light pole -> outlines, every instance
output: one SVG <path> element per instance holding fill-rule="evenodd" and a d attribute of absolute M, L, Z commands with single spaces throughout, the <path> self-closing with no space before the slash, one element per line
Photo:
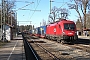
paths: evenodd
<path fill-rule="evenodd" d="M 0 41 L 2 38 L 2 32 L 3 34 L 2 29 L 2 3 L 1 5 L 1 23 L 0 24 L 1 28 L 0 29 L 1 29 L 0 34 L 1 36 L 0 39 L 1 37 Z"/>
<path fill-rule="evenodd" d="M 5 31 L 6 24 L 6 20 L 5 22 L 6 16 L 6 1 L 4 0 L 2 0 L 2 17 L 3 25 L 2 23 L 3 27 L 2 26 L 3 30 L 3 35 L 2 39 L 3 37 L 3 42 L 6 41 L 7 41 L 6 38 L 6 29 Z"/>
<path fill-rule="evenodd" d="M 50 1 L 50 15 L 51 13 L 51 0 Z"/>
<path fill-rule="evenodd" d="M 51 15 L 51 10 L 52 6 L 51 8 L 51 2 L 55 2 L 51 0 L 50 1 L 50 13 Z"/>

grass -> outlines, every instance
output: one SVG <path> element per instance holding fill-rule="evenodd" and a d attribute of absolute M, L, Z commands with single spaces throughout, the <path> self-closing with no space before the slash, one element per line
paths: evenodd
<path fill-rule="evenodd" d="M 0 48 L 6 44 L 7 43 L 9 42 L 4 42 L 0 41 Z"/>

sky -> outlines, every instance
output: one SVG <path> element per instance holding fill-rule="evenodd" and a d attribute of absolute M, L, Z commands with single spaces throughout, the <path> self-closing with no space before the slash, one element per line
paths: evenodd
<path fill-rule="evenodd" d="M 48 17 L 50 13 L 50 0 L 16 0 L 16 4 L 15 2 L 16 5 L 15 10 L 17 10 L 17 20 L 19 25 L 31 25 L 29 24 L 34 25 L 35 25 L 35 27 L 41 26 L 40 25 L 40 21 L 41 23 L 43 19 L 47 21 L 46 22 L 48 21 Z M 54 7 L 55 6 L 59 8 L 61 7 L 62 8 L 67 8 L 68 10 L 68 7 L 66 3 L 64 2 L 70 3 L 70 0 L 51 0 L 55 2 L 51 2 L 51 7 Z M 76 21 L 77 19 L 78 14 L 77 13 L 76 11 L 72 9 L 73 10 L 69 9 L 70 13 L 70 16 L 68 18 L 73 21 Z M 29 10 L 21 10 L 23 9 L 27 9 Z M 32 10 L 36 10 L 37 11 L 32 11 Z M 20 9 L 21 7 L 22 9 Z M 35 3 L 32 3 L 33 2 Z"/>

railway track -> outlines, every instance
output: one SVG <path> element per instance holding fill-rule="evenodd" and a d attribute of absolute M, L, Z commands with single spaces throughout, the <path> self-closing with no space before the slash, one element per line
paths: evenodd
<path fill-rule="evenodd" d="M 37 54 L 41 57 L 42 60 L 64 60 L 62 59 L 67 60 L 73 60 L 82 59 L 86 60 L 90 59 L 90 52 L 89 48 L 90 50 L 90 45 L 75 44 L 74 45 L 68 44 L 63 44 L 63 45 L 59 43 L 58 43 L 55 41 L 44 39 L 39 39 L 35 38 L 37 39 L 28 39 L 29 42 L 35 50 L 36 52 L 37 50 Z"/>
<path fill-rule="evenodd" d="M 35 50 L 36 52 L 37 50 L 37 54 L 41 57 L 42 60 L 68 60 L 72 59 L 72 56 L 67 56 L 70 54 L 67 53 L 63 53 L 65 52 L 62 53 L 58 51 L 60 50 L 56 49 L 53 49 L 57 46 L 53 44 L 55 43 L 51 42 L 53 43 L 47 43 L 47 40 L 45 41 L 37 39 L 33 39 L 35 40 L 31 39 L 27 41 L 29 41 L 29 42 Z M 42 53 L 43 53 L 43 54 L 42 55 Z M 66 56 L 65 57 L 65 55 L 66 55 Z"/>
<path fill-rule="evenodd" d="M 79 41 L 74 44 L 64 44 L 67 46 L 78 49 L 82 50 L 86 52 L 90 53 L 90 40 L 88 39 L 78 39 L 81 41 Z"/>
<path fill-rule="evenodd" d="M 71 45 L 65 44 L 65 45 L 73 48 L 82 50 L 86 52 L 90 53 L 90 45 L 85 46 L 81 44 L 77 44 Z M 89 47 L 88 48 L 88 46 L 89 46 Z"/>
<path fill-rule="evenodd" d="M 37 52 L 38 56 L 39 54 L 42 60 L 49 60 L 47 59 L 54 60 L 61 60 L 58 58 L 48 50 L 38 43 L 44 43 L 41 41 L 36 41 L 33 39 L 30 40 L 32 41 L 28 41 L 33 47 L 37 47 L 38 48 L 34 48 Z"/>
<path fill-rule="evenodd" d="M 70 43 L 69 43 L 63 45 L 71 47 L 75 49 L 79 49 L 84 51 L 90 53 L 90 40 L 86 39 L 82 39 L 82 41 L 79 41 L 74 44 Z M 58 42 L 56 41 L 55 41 L 56 43 Z M 51 39 L 51 41 L 52 41 L 52 40 Z M 84 41 L 83 42 L 83 40 L 84 40 Z M 85 42 L 85 40 L 86 40 L 86 41 Z"/>

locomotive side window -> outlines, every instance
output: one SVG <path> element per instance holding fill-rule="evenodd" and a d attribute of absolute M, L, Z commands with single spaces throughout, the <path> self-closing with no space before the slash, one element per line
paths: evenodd
<path fill-rule="evenodd" d="M 75 25 L 73 24 L 65 23 L 64 25 L 64 29 L 70 30 L 74 30 L 75 29 Z"/>

